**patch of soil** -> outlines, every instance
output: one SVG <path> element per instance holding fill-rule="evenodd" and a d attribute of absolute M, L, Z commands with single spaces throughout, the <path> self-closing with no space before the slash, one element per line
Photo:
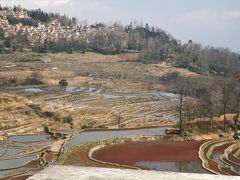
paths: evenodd
<path fill-rule="evenodd" d="M 31 175 L 23 174 L 22 175 L 10 176 L 2 178 L 0 179 L 3 180 L 11 180 L 9 179 L 14 180 L 25 180 L 29 178 L 30 176 Z"/>
<path fill-rule="evenodd" d="M 117 168 L 114 166 L 103 164 L 98 163 L 93 161 L 88 158 L 88 152 L 89 152 L 91 148 L 95 147 L 97 145 L 83 145 L 81 146 L 75 147 L 71 153 L 68 156 L 65 162 L 64 161 L 64 165 L 84 166 L 89 167 L 100 167 L 113 168 Z"/>
<path fill-rule="evenodd" d="M 19 176 L 11 178 L 11 180 L 25 180 L 29 178 L 31 176 L 29 175 L 21 175 L 23 176 Z"/>
<path fill-rule="evenodd" d="M 55 159 L 57 159 L 57 155 L 52 153 L 47 153 L 45 157 L 46 161 L 50 162 L 54 160 Z"/>

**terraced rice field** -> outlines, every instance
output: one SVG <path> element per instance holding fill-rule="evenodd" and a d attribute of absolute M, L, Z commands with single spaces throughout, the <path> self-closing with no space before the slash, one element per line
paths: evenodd
<path fill-rule="evenodd" d="M 33 94 L 30 97 L 33 102 L 37 104 L 44 104 L 44 111 L 56 112 L 63 115 L 67 114 L 73 117 L 74 127 L 79 129 L 83 126 L 96 128 L 100 127 L 105 128 L 129 128 L 164 125 L 175 124 L 179 119 L 177 110 L 178 102 L 178 95 L 161 92 L 133 92 L 129 93 L 111 92 L 101 89 L 85 87 L 69 86 L 64 89 L 59 89 L 59 87 L 31 87 L 16 89 L 10 89 L 14 92 L 22 95 Z"/>
<path fill-rule="evenodd" d="M 169 124 L 170 125 L 175 124 L 178 119 L 176 108 L 178 97 L 177 95 L 161 92 L 133 92 L 129 93 L 109 92 L 101 89 L 85 87 L 71 86 L 63 88 L 52 86 L 42 87 L 44 86 L 29 86 L 27 87 L 12 88 L 2 89 L 2 93 L 8 92 L 13 95 L 3 95 L 1 99 L 2 104 L 1 109 L 3 120 L 1 121 L 2 125 L 1 134 L 4 139 L 4 143 L 0 148 L 0 177 L 5 177 L 9 175 L 19 175 L 29 176 L 37 172 L 52 162 L 56 157 L 56 155 L 49 155 L 48 151 L 50 146 L 54 141 L 47 138 L 47 135 L 31 135 L 29 136 L 21 134 L 35 134 L 43 132 L 43 124 L 47 124 L 51 130 L 64 131 L 72 129 L 76 131 L 81 130 L 84 125 L 91 128 L 132 128 L 148 126 L 157 126 Z M 129 131 L 85 132 L 84 136 L 81 134 L 69 142 L 70 147 L 82 142 L 88 142 L 100 137 L 104 138 L 121 137 L 130 135 L 153 134 L 165 134 L 165 128 L 134 130 Z M 55 120 L 41 115 L 47 112 L 56 114 L 61 117 L 71 116 L 73 119 L 73 124 L 70 128 L 70 124 Z M 40 106 L 40 114 L 35 111 L 31 106 Z M 23 98 L 25 95 L 29 100 Z M 116 118 L 120 116 L 120 121 Z M 44 157 L 41 156 L 44 152 Z M 81 141 L 77 138 L 80 137 Z"/>
<path fill-rule="evenodd" d="M 198 157 L 198 152 L 199 148 L 203 142 L 201 141 L 174 142 L 168 141 L 161 141 L 159 142 L 137 142 L 127 143 L 109 146 L 105 147 L 94 152 L 92 157 L 97 160 L 110 163 L 132 166 L 147 170 L 164 171 L 174 172 L 195 173 L 207 173 L 209 172 L 202 168 L 201 163 Z"/>
<path fill-rule="evenodd" d="M 20 176 L 24 175 L 25 176 L 30 176 L 37 172 L 41 171 L 44 167 L 50 164 L 57 156 L 49 152 L 50 147 L 55 141 L 51 140 L 47 135 L 25 135 L 27 136 L 21 135 L 23 136 L 12 136 L 5 140 L 3 145 L 0 146 L 0 179 L 9 177 Z"/>
<path fill-rule="evenodd" d="M 201 146 L 199 154 L 203 164 L 203 167 L 209 171 L 214 173 L 216 174 L 227 175 L 240 176 L 240 166 L 239 161 L 240 157 L 238 153 L 240 148 L 239 143 L 239 141 L 237 141 L 230 139 L 221 139 L 212 141 L 206 143 Z"/>

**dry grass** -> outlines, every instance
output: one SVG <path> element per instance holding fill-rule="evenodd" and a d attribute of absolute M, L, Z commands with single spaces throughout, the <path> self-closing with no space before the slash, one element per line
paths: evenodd
<path fill-rule="evenodd" d="M 54 54 L 45 54 L 27 53 L 21 54 L 0 55 L 0 78 L 5 78 L 10 76 L 14 76 L 23 81 L 32 74 L 33 70 L 41 73 L 41 81 L 47 85 L 57 85 L 61 79 L 66 79 L 72 85 L 90 87 L 94 87 L 111 92 L 120 92 L 124 93 L 129 92 L 156 91 L 165 91 L 168 87 L 160 79 L 169 72 L 176 71 L 190 76 L 195 74 L 182 69 L 178 69 L 165 64 L 157 65 L 150 65 L 139 63 L 134 61 L 136 54 L 112 55 L 105 55 L 94 53 L 90 53 L 82 54 L 78 53 L 68 54 L 64 53 Z M 45 105 L 49 102 L 57 104 L 56 110 L 59 117 L 70 115 L 73 117 L 73 122 L 75 129 L 79 129 L 85 125 L 95 127 L 117 127 L 116 118 L 113 113 L 114 108 L 121 112 L 121 125 L 124 127 L 133 127 L 159 125 L 166 123 L 170 123 L 166 115 L 175 113 L 174 110 L 175 102 L 171 103 L 164 101 L 157 101 L 145 97 L 138 99 L 131 100 L 115 99 L 110 100 L 97 97 L 93 97 L 78 95 L 73 95 L 63 98 L 57 98 L 57 100 L 46 100 L 50 97 L 60 97 L 65 95 L 64 92 L 57 90 L 53 93 L 29 96 L 30 99 L 35 100 L 37 99 Z M 21 112 L 17 118 L 5 117 L 10 121 L 18 126 L 16 119 L 22 123 L 21 126 L 26 125 L 26 131 L 39 131 L 41 127 L 27 126 L 27 124 L 35 124 L 47 121 L 53 129 L 59 129 L 57 122 L 49 122 L 48 119 L 43 121 L 38 117 L 34 117 L 31 113 L 23 116 Z M 70 106 L 78 103 L 88 105 L 88 108 L 73 108 Z M 69 124 L 60 124 L 64 128 L 70 128 Z M 155 113 L 159 113 L 163 116 L 156 116 Z M 20 120 L 22 119 L 31 119 L 29 120 Z"/>
<path fill-rule="evenodd" d="M 43 125 L 46 124 L 52 127 L 57 126 L 61 126 L 63 129 L 65 125 L 61 125 L 61 123 L 57 122 L 53 122 L 48 118 L 44 116 L 43 117 L 43 112 L 36 111 L 32 105 L 32 102 L 25 98 L 18 96 L 5 94 L 1 94 L 0 97 L 0 134 L 3 135 L 8 135 L 29 134 L 42 133 L 43 131 Z M 65 127 L 67 129 L 70 127 Z"/>
<path fill-rule="evenodd" d="M 118 91 L 131 91 L 135 89 L 135 91 L 148 90 L 165 90 L 166 85 L 161 83 L 160 78 L 171 72 L 178 72 L 186 76 L 200 76 L 187 70 L 173 67 L 165 64 L 155 65 L 147 65 L 130 60 L 136 59 L 136 54 L 110 55 L 105 55 L 89 52 L 85 54 L 76 53 L 70 54 L 63 53 L 55 54 L 42 54 L 30 53 L 20 54 L 0 55 L 0 63 L 1 67 L 0 76 L 2 78 L 11 77 L 16 77 L 23 81 L 30 76 L 33 71 L 37 71 L 41 72 L 42 80 L 45 84 L 56 85 L 58 81 L 64 78 L 68 80 L 72 84 L 80 85 L 86 83 L 93 85 L 103 86 L 105 88 Z"/>

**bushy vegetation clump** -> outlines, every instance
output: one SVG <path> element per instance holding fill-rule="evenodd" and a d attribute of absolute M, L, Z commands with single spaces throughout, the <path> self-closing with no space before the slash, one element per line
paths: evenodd
<path fill-rule="evenodd" d="M 21 23 L 22 24 L 26 26 L 27 25 L 28 26 L 32 26 L 37 27 L 38 26 L 38 22 L 33 19 L 28 19 L 30 18 L 26 19 L 20 19 L 12 17 L 8 17 L 8 20 L 9 24 L 14 25 Z"/>

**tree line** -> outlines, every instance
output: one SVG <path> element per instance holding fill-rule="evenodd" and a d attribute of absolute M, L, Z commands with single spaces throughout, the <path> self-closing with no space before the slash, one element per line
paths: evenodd
<path fill-rule="evenodd" d="M 53 20 L 58 19 L 61 24 L 62 25 L 67 26 L 71 25 L 76 24 L 76 18 L 69 18 L 68 16 L 59 14 L 60 13 L 54 13 L 50 12 L 50 13 L 44 11 L 39 8 L 39 9 L 28 10 L 28 15 L 34 20 L 44 23 L 48 23 Z"/>
<path fill-rule="evenodd" d="M 191 132 L 195 130 L 197 132 L 204 133 L 215 132 L 221 130 L 225 133 L 229 127 L 234 130 L 238 130 L 240 127 L 240 106 L 240 78 L 238 75 L 222 78 L 224 77 L 212 77 L 207 79 L 203 77 L 199 78 L 184 77 L 178 74 L 171 78 L 170 83 L 172 87 L 173 92 L 179 94 L 179 104 L 178 108 L 180 120 L 179 123 L 180 130 L 182 134 Z M 227 113 L 232 115 L 231 119 L 228 118 Z M 220 115 L 222 118 L 221 120 Z"/>

